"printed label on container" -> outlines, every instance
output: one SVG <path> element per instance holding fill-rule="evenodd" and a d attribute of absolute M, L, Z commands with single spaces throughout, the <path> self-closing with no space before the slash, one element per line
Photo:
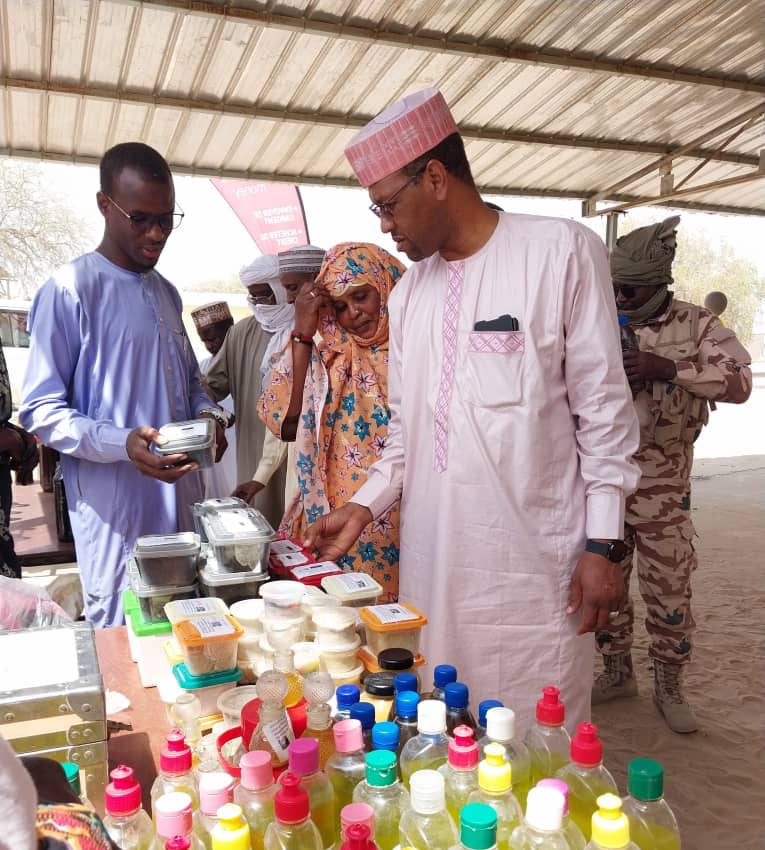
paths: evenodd
<path fill-rule="evenodd" d="M 395 603 L 372 606 L 368 608 L 382 623 L 389 624 L 414 620 L 419 619 L 418 615 Z"/>
<path fill-rule="evenodd" d="M 276 560 L 284 567 L 294 567 L 306 564 L 309 560 L 301 551 L 296 553 L 290 553 L 277 556 Z"/>
<path fill-rule="evenodd" d="M 236 634 L 236 630 L 225 616 L 218 616 L 216 617 L 205 617 L 195 618 L 192 623 L 194 628 L 202 638 L 217 637 Z"/>
<path fill-rule="evenodd" d="M 270 552 L 275 555 L 283 555 L 293 553 L 301 552 L 302 548 L 290 540 L 276 540 L 271 543 Z"/>
<path fill-rule="evenodd" d="M 250 516 L 245 509 L 233 509 L 235 510 L 225 511 L 218 515 L 218 519 L 224 532 L 232 534 L 250 533 L 254 527 L 252 522 Z"/>
<path fill-rule="evenodd" d="M 331 561 L 327 561 L 319 563 L 306 565 L 308 566 L 297 567 L 291 571 L 292 575 L 299 580 L 312 576 L 335 573 L 339 569 L 335 563 Z"/>
<path fill-rule="evenodd" d="M 357 592 L 367 590 L 378 590 L 379 586 L 372 578 L 365 574 L 361 573 L 355 574 L 347 573 L 336 577 L 336 580 L 341 583 L 345 590 L 349 592 Z"/>
<path fill-rule="evenodd" d="M 185 600 L 176 600 L 176 605 L 174 606 L 180 614 L 187 616 L 195 616 L 208 613 L 212 613 L 218 609 L 213 599 L 187 599 Z"/>
<path fill-rule="evenodd" d="M 285 712 L 280 718 L 265 725 L 262 730 L 265 737 L 280 762 L 287 762 L 289 758 L 288 748 L 290 743 L 294 740 L 294 734 L 288 717 Z"/>

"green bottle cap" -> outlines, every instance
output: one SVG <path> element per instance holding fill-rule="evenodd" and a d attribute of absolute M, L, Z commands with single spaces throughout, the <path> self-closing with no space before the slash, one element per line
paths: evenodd
<path fill-rule="evenodd" d="M 637 758 L 630 761 L 628 765 L 628 792 L 633 798 L 644 801 L 651 801 L 660 799 L 663 794 L 663 777 L 664 771 L 662 765 L 655 760 L 643 758 Z"/>
<path fill-rule="evenodd" d="M 73 762 L 63 762 L 61 765 L 64 771 L 67 781 L 72 789 L 78 797 L 81 796 L 81 786 L 79 772 L 79 765 Z"/>
<path fill-rule="evenodd" d="M 392 784 L 397 780 L 396 765 L 396 754 L 391 751 L 385 750 L 374 750 L 366 755 L 366 781 L 371 786 L 378 787 L 387 786 Z"/>
<path fill-rule="evenodd" d="M 463 846 L 469 850 L 488 850 L 496 845 L 497 815 L 493 808 L 484 803 L 467 803 L 460 812 L 460 839 Z"/>

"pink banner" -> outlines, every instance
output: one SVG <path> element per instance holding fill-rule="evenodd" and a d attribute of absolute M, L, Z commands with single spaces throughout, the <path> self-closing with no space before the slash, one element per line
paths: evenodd
<path fill-rule="evenodd" d="M 308 231 L 301 199 L 297 186 L 283 183 L 263 183 L 226 179 L 211 178 L 211 182 L 228 203 L 253 239 L 262 254 L 276 254 L 291 247 L 309 243 Z"/>

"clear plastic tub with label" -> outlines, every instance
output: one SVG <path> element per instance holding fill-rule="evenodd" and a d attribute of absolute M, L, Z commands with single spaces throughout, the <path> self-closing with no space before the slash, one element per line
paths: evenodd
<path fill-rule="evenodd" d="M 341 606 L 329 607 L 316 608 L 313 612 L 313 621 L 317 629 L 316 638 L 322 650 L 332 650 L 345 646 L 354 641 L 356 637 L 356 612 L 351 608 Z"/>
<path fill-rule="evenodd" d="M 182 620 L 200 616 L 217 615 L 225 615 L 230 613 L 227 605 L 220 599 L 216 597 L 202 597 L 193 599 L 176 600 L 165 605 L 165 612 L 166 618 L 172 625 Z"/>
<path fill-rule="evenodd" d="M 167 622 L 167 617 L 165 613 L 165 606 L 169 603 L 180 600 L 190 600 L 197 596 L 198 588 L 195 581 L 183 586 L 167 586 L 147 584 L 142 580 L 134 559 L 128 559 L 127 570 L 129 586 L 137 602 L 143 622 L 150 623 Z"/>
<path fill-rule="evenodd" d="M 234 603 L 231 607 L 230 612 L 237 620 L 247 633 L 258 634 L 262 634 L 264 630 L 263 620 L 265 603 L 261 598 L 255 599 L 247 599 Z"/>
<path fill-rule="evenodd" d="M 209 561 L 206 568 L 227 572 L 247 571 L 267 576 L 267 569 L 270 544 L 276 534 L 263 515 L 253 508 L 227 510 L 202 516 L 202 524 L 213 553 L 214 563 Z"/>
<path fill-rule="evenodd" d="M 298 582 L 286 580 L 273 581 L 261 588 L 261 597 L 265 603 L 265 619 L 270 620 L 288 620 L 293 621 L 303 617 L 302 608 L 302 602 L 305 591 L 303 586 Z"/>
<path fill-rule="evenodd" d="M 427 623 L 427 618 L 411 604 L 399 602 L 372 606 L 363 608 L 358 612 L 366 628 L 367 645 L 374 655 L 390 648 L 399 648 L 409 650 L 415 657 L 419 652 L 421 630 Z"/>
<path fill-rule="evenodd" d="M 173 631 L 185 658 L 185 665 L 192 675 L 199 676 L 231 670 L 236 667 L 237 645 L 243 631 L 235 619 L 229 615 L 212 615 L 207 617 L 199 617 L 180 621 L 173 625 Z"/>
<path fill-rule="evenodd" d="M 236 497 L 223 497 L 208 499 L 195 503 L 191 506 L 191 510 L 194 521 L 196 533 L 200 535 L 200 539 L 204 544 L 208 541 L 203 527 L 202 516 L 216 514 L 221 511 L 237 509 L 246 509 L 248 506 L 245 501 Z"/>
<path fill-rule="evenodd" d="M 159 433 L 165 440 L 163 445 L 154 445 L 154 452 L 160 456 L 167 456 L 184 453 L 189 459 L 183 463 L 191 462 L 196 463 L 200 469 L 210 468 L 215 464 L 216 446 L 216 422 L 210 418 L 199 419 L 168 423 L 159 428 Z"/>
<path fill-rule="evenodd" d="M 230 608 L 237 602 L 257 598 L 261 588 L 268 582 L 269 576 L 250 572 L 220 572 L 207 566 L 199 571 L 200 591 L 206 595 L 220 598 Z"/>
<path fill-rule="evenodd" d="M 191 531 L 166 535 L 145 535 L 137 538 L 133 554 L 142 580 L 146 585 L 165 586 L 187 586 L 196 581 L 201 539 Z"/>
<path fill-rule="evenodd" d="M 322 579 L 321 586 L 329 594 L 340 600 L 341 604 L 356 607 L 360 607 L 372 605 L 379 600 L 383 592 L 382 586 L 369 576 L 363 573 L 348 572 L 340 575 L 330 575 Z"/>
<path fill-rule="evenodd" d="M 356 637 L 355 639 L 344 645 L 338 646 L 331 650 L 320 647 L 320 669 L 332 675 L 345 674 L 353 670 L 360 664 L 356 654 L 361 644 L 360 638 Z"/>

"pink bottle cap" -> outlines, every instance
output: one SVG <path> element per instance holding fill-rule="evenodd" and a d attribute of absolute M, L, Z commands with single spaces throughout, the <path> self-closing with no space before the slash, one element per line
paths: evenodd
<path fill-rule="evenodd" d="M 114 815 L 128 814 L 138 810 L 141 806 L 141 787 L 134 777 L 133 769 L 124 765 L 118 765 L 110 774 L 112 782 L 108 784 L 105 790 L 105 808 L 108 813 Z"/>
<path fill-rule="evenodd" d="M 174 836 L 165 843 L 165 850 L 189 850 L 191 846 L 190 840 L 183 836 Z"/>
<path fill-rule="evenodd" d="M 352 753 L 363 749 L 363 740 L 361 722 L 355 719 L 349 719 L 338 722 L 333 728 L 335 748 L 338 753 Z"/>
<path fill-rule="evenodd" d="M 352 803 L 343 807 L 340 813 L 341 831 L 342 838 L 345 838 L 349 827 L 355 824 L 361 824 L 367 826 L 370 831 L 370 838 L 374 838 L 374 811 L 370 805 L 365 803 Z"/>
<path fill-rule="evenodd" d="M 184 792 L 170 792 L 159 797 L 154 804 L 155 821 L 157 834 L 163 838 L 169 839 L 178 836 L 188 835 L 192 830 L 192 798 Z"/>
<path fill-rule="evenodd" d="M 567 783 L 563 780 L 552 778 L 546 778 L 541 780 L 537 783 L 537 787 L 548 787 L 553 788 L 561 793 L 564 799 L 564 804 L 562 813 L 564 818 L 568 815 L 568 801 L 569 789 Z"/>
<path fill-rule="evenodd" d="M 202 773 L 200 778 L 199 787 L 200 810 L 207 815 L 213 815 L 217 814 L 218 809 L 227 803 L 233 802 L 234 780 L 228 774 L 221 772 Z"/>
<path fill-rule="evenodd" d="M 453 738 L 449 740 L 448 751 L 448 764 L 457 769 L 469 769 L 478 765 L 479 757 L 478 746 L 474 739 L 474 731 L 466 725 L 459 725 L 453 729 Z"/>
<path fill-rule="evenodd" d="M 254 750 L 243 754 L 240 761 L 241 777 L 241 785 L 248 790 L 259 790 L 270 787 L 273 783 L 273 772 L 270 753 L 260 750 Z"/>
<path fill-rule="evenodd" d="M 190 771 L 192 766 L 192 753 L 190 747 L 186 744 L 184 732 L 174 728 L 167 736 L 165 744 L 160 753 L 160 771 L 167 773 L 184 773 Z"/>
<path fill-rule="evenodd" d="M 577 725 L 576 732 L 572 739 L 570 753 L 572 762 L 587 767 L 596 766 L 602 762 L 602 743 L 598 736 L 596 725 L 589 722 L 584 722 Z"/>
<path fill-rule="evenodd" d="M 302 786 L 300 777 L 287 771 L 281 775 L 279 779 L 280 787 L 275 796 L 274 803 L 275 818 L 279 823 L 286 824 L 299 823 L 310 816 L 310 806 L 308 794 Z"/>
<path fill-rule="evenodd" d="M 318 741 L 312 738 L 301 738 L 291 742 L 288 748 L 289 758 L 289 770 L 293 773 L 302 777 L 319 771 L 319 746 Z"/>
<path fill-rule="evenodd" d="M 543 694 L 542 699 L 538 700 L 536 704 L 536 719 L 539 723 L 550 726 L 559 726 L 564 723 L 565 715 L 565 707 L 563 702 L 559 699 L 560 695 L 559 689 L 553 686 L 548 686 L 543 688 Z"/>
<path fill-rule="evenodd" d="M 341 846 L 341 850 L 368 850 L 377 846 L 370 840 L 371 833 L 369 827 L 364 824 L 355 823 L 350 825 L 344 837 L 345 839 Z"/>

